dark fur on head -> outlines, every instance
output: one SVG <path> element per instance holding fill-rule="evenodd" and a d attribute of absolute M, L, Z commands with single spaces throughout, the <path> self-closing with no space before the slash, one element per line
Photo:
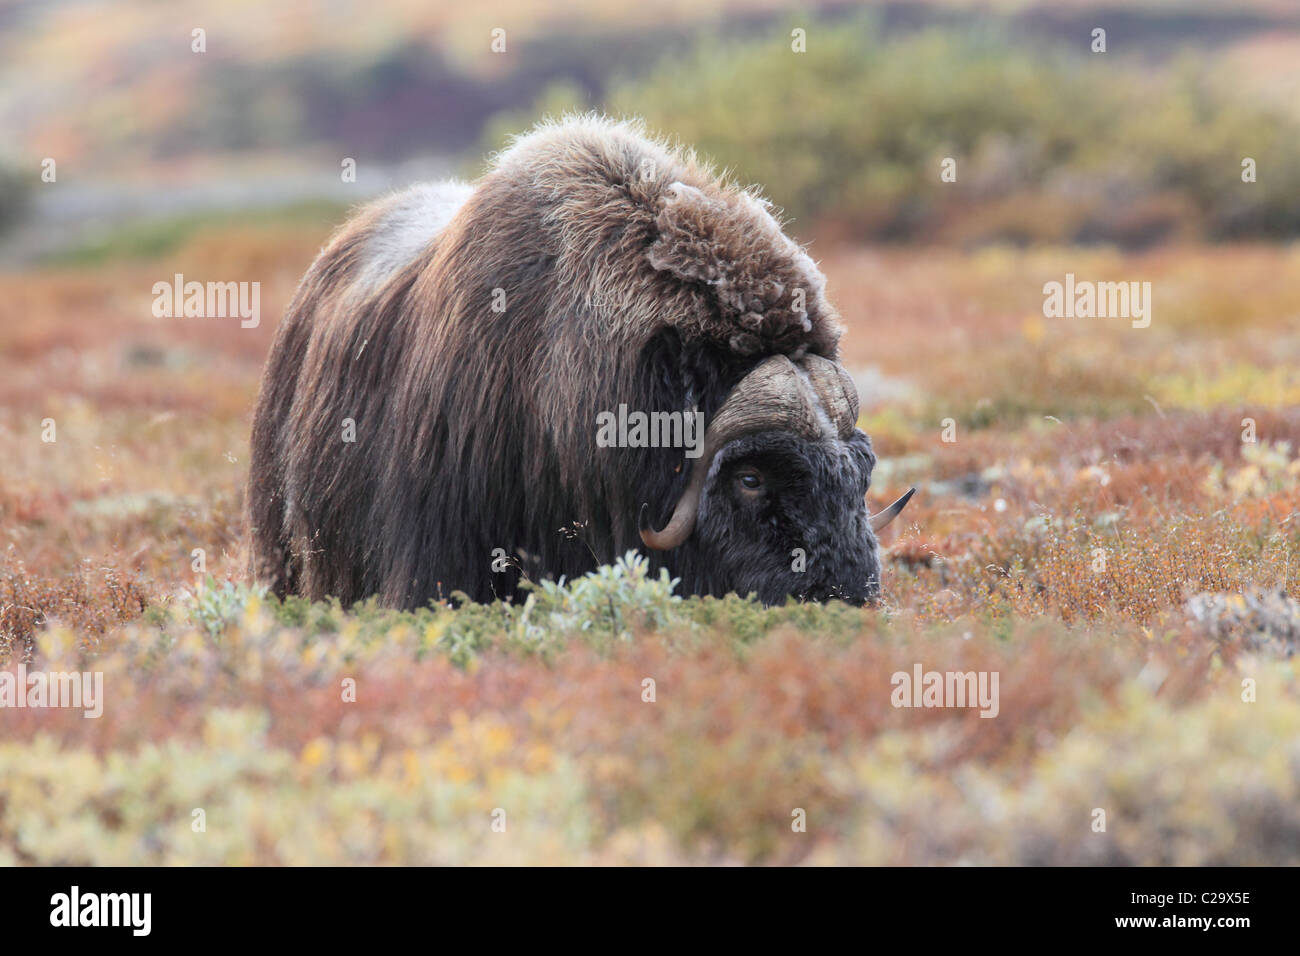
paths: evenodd
<path fill-rule="evenodd" d="M 337 595 L 345 604 L 375 594 L 386 605 L 411 608 L 460 590 L 477 600 L 514 596 L 521 570 L 493 571 L 493 551 L 503 549 L 531 577 L 575 577 L 640 545 L 637 518 L 644 501 L 657 528 L 666 520 L 686 484 L 692 463 L 680 449 L 600 448 L 596 442 L 596 416 L 621 404 L 646 412 L 700 409 L 710 422 L 733 388 L 762 358 L 779 354 L 837 359 L 840 329 L 821 274 L 755 194 L 725 185 L 691 155 L 668 149 L 629 125 L 583 116 L 539 127 L 501 154 L 440 231 L 406 258 L 388 251 L 413 194 L 399 194 L 365 209 L 334 236 L 306 275 L 276 334 L 255 415 L 249 493 L 253 575 L 279 594 Z M 858 431 L 846 442 L 815 443 L 773 432 L 735 441 L 714 459 L 694 534 L 683 546 L 650 555 L 682 580 L 683 593 L 757 592 L 768 603 L 787 596 L 869 598 L 878 586 L 879 564 L 863 500 L 874 459 L 868 438 Z M 743 463 L 761 470 L 766 483 L 760 496 L 732 479 Z M 806 552 L 807 572 L 792 572 L 797 547 Z M 355 422 L 355 443 L 342 441 L 345 418 Z"/>

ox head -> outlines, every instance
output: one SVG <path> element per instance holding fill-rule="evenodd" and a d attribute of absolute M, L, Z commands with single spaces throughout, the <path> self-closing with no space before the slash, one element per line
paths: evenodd
<path fill-rule="evenodd" d="M 754 591 L 765 604 L 781 603 L 790 595 L 809 600 L 841 599 L 857 605 L 877 598 L 880 586 L 880 557 L 876 533 L 901 512 L 912 490 L 874 517 L 864 503 L 875 459 L 868 437 L 856 427 L 858 401 L 855 387 L 842 366 L 813 354 L 794 361 L 783 355 L 766 358 L 735 386 L 705 432 L 702 455 L 695 461 L 688 483 L 665 528 L 656 532 L 647 523 L 647 506 L 640 511 L 641 538 L 648 548 L 667 551 L 691 542 L 708 577 L 725 589 L 743 594 Z"/>

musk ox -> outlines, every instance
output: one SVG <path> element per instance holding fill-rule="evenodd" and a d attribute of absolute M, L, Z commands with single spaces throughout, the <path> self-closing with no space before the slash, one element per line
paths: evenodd
<path fill-rule="evenodd" d="M 255 413 L 248 494 L 252 574 L 279 595 L 336 596 L 346 604 L 375 594 L 384 605 L 410 609 L 461 591 L 474 600 L 515 597 L 521 578 L 577 576 L 636 547 L 679 579 L 682 594 L 756 593 L 765 603 L 837 597 L 859 604 L 877 595 L 881 568 L 875 530 L 900 510 L 907 496 L 873 519 L 864 503 L 875 459 L 868 436 L 856 428 L 858 394 L 838 359 L 839 324 L 821 273 L 757 194 L 722 182 L 693 155 L 649 138 L 635 125 L 589 116 L 543 124 L 500 153 L 477 183 L 416 186 L 366 207 L 334 235 L 307 272 L 277 331 Z M 702 415 L 703 441 L 688 449 L 650 441 L 598 442 L 598 422 L 624 407 L 662 424 L 674 413 Z"/>

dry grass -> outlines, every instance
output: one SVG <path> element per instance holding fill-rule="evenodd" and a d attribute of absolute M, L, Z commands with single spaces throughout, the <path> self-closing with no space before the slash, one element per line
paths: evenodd
<path fill-rule="evenodd" d="M 885 606 L 878 612 L 799 612 L 781 619 L 735 602 L 686 607 L 672 624 L 623 643 L 562 636 L 542 654 L 520 647 L 510 619 L 447 610 L 372 620 L 325 607 L 270 610 L 243 597 L 226 623 L 208 628 L 192 594 L 201 578 L 241 579 L 240 512 L 250 406 L 275 321 L 321 236 L 254 231 L 203 236 L 164 261 L 0 278 L 0 659 L 104 672 L 109 701 L 99 721 L 61 710 L 0 710 L 0 862 L 1072 862 L 1297 863 L 1300 678 L 1292 645 L 1257 641 L 1260 618 L 1195 621 L 1183 608 L 1197 592 L 1300 594 L 1300 384 L 1300 251 L 1284 248 L 1172 249 L 1125 258 L 1105 251 L 819 251 L 847 323 L 846 363 L 891 387 L 863 412 L 881 457 L 874 502 L 920 483 L 906 522 L 889 534 Z M 156 320 L 149 315 L 150 285 L 173 274 L 262 281 L 263 326 L 244 331 L 235 320 Z M 1044 320 L 1041 285 L 1070 271 L 1081 277 L 1151 280 L 1155 320 L 1139 331 L 1118 320 Z M 1000 672 L 1001 713 L 893 708 L 889 675 L 919 662 L 932 669 Z M 507 835 L 489 829 L 496 807 L 509 813 Z M 794 808 L 808 812 L 808 833 L 790 831 Z M 342 679 L 357 680 L 356 703 L 340 701 Z M 204 834 L 189 827 L 194 807 L 208 811 Z M 1242 443 L 1242 418 L 1254 419 L 1258 442 Z M 1090 829 L 1096 807 L 1109 813 L 1108 832 Z M 56 420 L 57 442 L 41 442 L 43 419 Z M 1257 682 L 1257 704 L 1240 699 L 1245 679 Z M 657 701 L 642 701 L 644 678 L 656 680 Z M 943 441 L 942 419 L 956 422 L 956 442 Z"/>

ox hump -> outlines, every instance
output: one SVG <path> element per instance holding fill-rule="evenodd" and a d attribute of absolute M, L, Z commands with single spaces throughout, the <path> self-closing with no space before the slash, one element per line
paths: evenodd
<path fill-rule="evenodd" d="M 722 179 L 693 153 L 646 134 L 640 124 L 588 114 L 547 122 L 520 137 L 496 159 L 491 188 L 509 184 L 512 203 L 524 185 L 544 214 L 538 228 L 551 231 L 557 271 L 575 301 L 616 303 L 620 314 L 615 320 L 627 334 L 651 333 L 655 326 L 670 325 L 686 338 L 705 339 L 744 357 L 782 353 L 797 356 L 808 350 L 833 359 L 838 356 L 839 315 L 825 296 L 825 277 L 803 248 L 786 234 L 772 207 L 755 189 L 743 189 Z"/>

